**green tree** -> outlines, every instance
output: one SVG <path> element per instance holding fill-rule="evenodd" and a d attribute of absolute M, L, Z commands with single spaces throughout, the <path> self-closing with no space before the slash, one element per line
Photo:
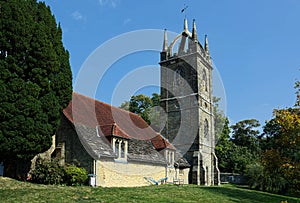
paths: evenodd
<path fill-rule="evenodd" d="M 228 172 L 229 172 L 237 173 L 245 175 L 247 167 L 252 164 L 256 163 L 258 160 L 258 156 L 254 154 L 252 154 L 250 150 L 246 147 L 245 146 L 241 146 L 234 144 L 232 144 L 231 148 L 228 153 L 229 159 L 227 167 Z"/>
<path fill-rule="evenodd" d="M 300 128 L 299 88 L 299 81 L 297 81 L 295 85 L 296 90 L 296 104 L 291 108 L 274 110 L 273 117 L 270 121 L 267 122 L 263 128 L 263 133 L 260 142 L 262 152 L 261 154 L 260 163 L 256 166 L 250 167 L 248 171 L 249 181 L 250 185 L 258 189 L 275 193 L 300 195 Z"/>
<path fill-rule="evenodd" d="M 294 86 L 296 90 L 296 101 L 295 105 L 296 107 L 300 107 L 300 81 L 297 80 L 295 83 L 295 86 Z"/>
<path fill-rule="evenodd" d="M 37 154 L 46 150 L 51 146 L 51 137 L 55 132 L 59 124 L 61 111 L 68 105 L 72 95 L 72 75 L 69 62 L 69 54 L 62 45 L 62 31 L 51 12 L 50 8 L 43 3 L 35 0 L 12 0 L 8 1 L 2 0 L 0 2 L 0 115 L 0 160 L 4 161 L 7 167 L 15 169 L 16 163 L 21 163 L 30 159 Z M 5 174 L 13 176 L 17 174 Z"/>
<path fill-rule="evenodd" d="M 229 163 L 231 158 L 230 155 L 230 151 L 232 148 L 233 144 L 230 140 L 230 134 L 229 121 L 226 117 L 225 123 L 223 126 L 222 132 L 220 133 L 218 137 L 218 141 L 216 145 L 215 150 L 216 155 L 218 158 L 219 167 L 220 171 L 225 172 L 230 172 L 233 170 L 229 169 Z"/>
<path fill-rule="evenodd" d="M 153 93 L 151 98 L 152 102 L 152 106 L 160 106 L 160 95 L 157 93 Z"/>
<path fill-rule="evenodd" d="M 160 99 L 160 95 L 156 93 L 153 93 L 151 99 L 150 97 L 143 94 L 135 95 L 137 96 L 132 96 L 129 102 L 129 111 L 137 114 L 143 118 L 149 125 L 152 124 L 155 130 L 157 130 L 159 125 L 159 108 L 154 108 L 159 106 Z M 123 102 L 120 108 L 125 108 L 126 106 L 126 102 L 127 101 Z"/>
<path fill-rule="evenodd" d="M 218 141 L 221 137 L 224 132 L 223 132 L 225 125 L 226 127 L 226 122 L 227 124 L 229 123 L 227 118 L 224 114 L 224 112 L 220 109 L 219 105 L 220 99 L 221 98 L 213 97 L 213 109 L 214 119 L 215 135 L 215 139 L 217 143 Z M 230 132 L 228 125 L 227 126 L 229 131 L 228 133 L 228 137 Z"/>
<path fill-rule="evenodd" d="M 259 153 L 259 138 L 258 138 L 260 133 L 257 129 L 260 125 L 258 120 L 254 119 L 250 119 L 246 120 L 243 120 L 238 122 L 234 125 L 231 126 L 232 132 L 232 136 L 231 141 L 232 139 L 233 143 L 239 146 L 243 146 L 248 148 L 252 153 Z"/>
<path fill-rule="evenodd" d="M 232 131 L 232 135 L 230 138 L 230 133 L 229 122 L 227 118 L 224 125 L 223 129 L 219 136 L 219 139 L 215 151 L 218 158 L 219 164 L 219 169 L 223 172 L 236 173 L 245 174 L 248 166 L 257 162 L 259 157 L 257 153 L 253 153 L 253 151 L 258 152 L 259 147 L 255 140 L 252 142 L 252 136 L 256 137 L 259 133 L 253 129 L 257 125 L 257 121 L 253 119 L 251 120 L 247 120 L 241 121 L 231 126 Z"/>
<path fill-rule="evenodd" d="M 138 94 L 140 95 L 133 96 L 131 97 L 129 107 L 129 111 L 137 114 L 143 118 L 148 124 L 152 124 L 151 123 L 149 116 L 149 113 L 150 109 L 152 106 L 152 102 L 151 98 L 142 94 Z"/>
<path fill-rule="evenodd" d="M 264 129 L 265 135 L 269 141 L 267 146 L 263 152 L 261 162 L 263 166 L 265 171 L 269 176 L 274 177 L 280 177 L 286 184 L 284 184 L 285 187 L 278 188 L 273 185 L 269 187 L 271 192 L 275 192 L 284 193 L 288 191 L 296 194 L 300 196 L 300 108 L 296 107 L 286 109 L 274 110 L 274 118 L 265 125 L 269 127 Z"/>
<path fill-rule="evenodd" d="M 129 107 L 130 103 L 129 101 L 124 101 L 119 107 L 119 108 L 124 110 L 129 111 Z"/>
<path fill-rule="evenodd" d="M 152 103 L 152 107 L 150 108 L 149 115 L 150 122 L 151 126 L 156 132 L 160 132 L 161 128 L 160 130 L 161 124 L 160 126 L 161 121 L 160 116 L 160 94 L 156 93 L 153 93 L 151 99 Z"/>

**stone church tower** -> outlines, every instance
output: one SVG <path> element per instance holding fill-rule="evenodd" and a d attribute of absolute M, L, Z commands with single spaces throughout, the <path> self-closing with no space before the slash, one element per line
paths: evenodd
<path fill-rule="evenodd" d="M 188 161 L 191 166 L 189 177 L 189 183 L 207 185 L 219 184 L 219 171 L 217 167 L 217 159 L 215 155 L 215 142 L 214 121 L 212 97 L 212 63 L 210 55 L 207 35 L 203 47 L 198 40 L 195 19 L 193 23 L 192 33 L 188 29 L 188 24 L 186 19 L 184 19 L 184 28 L 181 34 L 175 37 L 173 41 L 169 44 L 167 40 L 167 32 L 165 31 L 164 35 L 163 48 L 160 56 L 161 82 L 161 99 L 160 104 L 162 108 L 161 117 L 162 121 L 165 125 L 161 133 L 169 140 Z"/>

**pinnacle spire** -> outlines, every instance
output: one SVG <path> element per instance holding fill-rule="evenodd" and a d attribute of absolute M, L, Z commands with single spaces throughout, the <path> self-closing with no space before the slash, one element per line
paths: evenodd
<path fill-rule="evenodd" d="M 205 42 L 204 47 L 205 51 L 209 54 L 209 49 L 208 38 L 206 34 L 205 36 Z"/>
<path fill-rule="evenodd" d="M 193 24 L 192 33 L 192 37 L 194 40 L 198 40 L 197 34 L 196 25 L 195 19 L 193 19 Z"/>
<path fill-rule="evenodd" d="M 186 17 L 184 19 L 184 31 L 187 32 L 188 32 L 188 23 Z"/>
<path fill-rule="evenodd" d="M 165 28 L 164 33 L 163 47 L 163 52 L 167 52 L 168 46 L 167 35 L 167 31 Z"/>

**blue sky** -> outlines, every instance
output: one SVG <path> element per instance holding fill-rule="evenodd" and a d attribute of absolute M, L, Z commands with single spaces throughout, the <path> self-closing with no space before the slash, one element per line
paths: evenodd
<path fill-rule="evenodd" d="M 226 93 L 227 115 L 233 123 L 243 119 L 256 118 L 262 123 L 271 118 L 273 109 L 292 106 L 295 100 L 294 80 L 299 79 L 300 67 L 300 0 L 294 0 L 212 0 L 208 1 L 196 0 L 154 0 L 150 1 L 130 0 L 46 0 L 57 20 L 61 24 L 63 31 L 63 43 L 70 53 L 70 60 L 73 73 L 74 83 L 83 64 L 91 53 L 104 43 L 113 38 L 128 32 L 144 29 L 166 29 L 178 33 L 182 31 L 184 15 L 188 20 L 191 29 L 192 19 L 196 19 L 198 36 L 203 44 L 204 35 L 208 34 L 211 56 L 223 82 Z M 142 79 L 146 79 L 150 77 L 159 77 L 157 69 L 159 60 L 159 51 L 145 51 L 131 54 L 116 61 L 100 83 L 97 90 L 96 99 L 118 106 L 126 96 L 115 99 L 118 95 L 112 95 L 118 83 L 124 76 L 140 67 L 149 66 L 154 67 L 153 75 L 145 74 Z M 158 87 L 148 87 L 138 92 L 149 94 L 153 91 L 158 91 Z M 184 5 L 189 6 L 184 14 L 180 12 Z M 100 59 L 110 57 L 104 54 Z M 131 95 L 127 95 L 128 100 Z"/>

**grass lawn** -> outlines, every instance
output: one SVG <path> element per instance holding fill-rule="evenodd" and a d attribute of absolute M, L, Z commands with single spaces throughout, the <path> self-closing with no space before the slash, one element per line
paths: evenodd
<path fill-rule="evenodd" d="M 235 203 L 239 202 L 246 203 L 279 203 L 282 201 L 288 201 L 288 203 L 300 203 L 300 198 L 295 198 L 270 194 L 246 189 L 231 185 L 215 186 L 211 187 L 191 185 L 180 186 L 170 185 L 155 186 L 131 188 L 94 188 L 86 186 L 75 187 L 63 186 L 54 186 L 40 185 L 23 182 L 21 182 L 7 178 L 0 177 L 0 202 L 56 202 L 114 202 L 118 203 L 127 202 L 176 202 L 183 203 L 181 202 L 230 203 Z"/>

